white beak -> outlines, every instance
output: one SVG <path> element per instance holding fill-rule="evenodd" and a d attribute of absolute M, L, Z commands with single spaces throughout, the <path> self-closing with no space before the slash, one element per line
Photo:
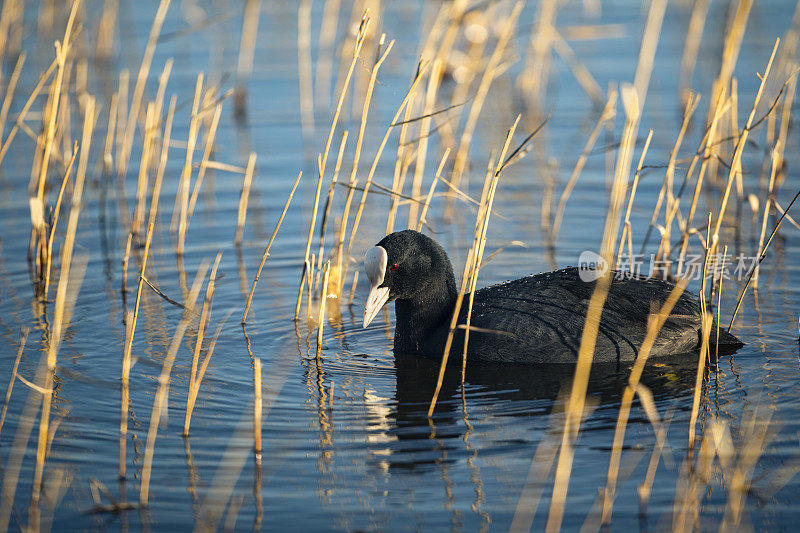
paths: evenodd
<path fill-rule="evenodd" d="M 389 298 L 389 293 L 390 289 L 387 287 L 379 287 L 383 282 L 388 259 L 387 251 L 382 247 L 376 246 L 369 249 L 366 253 L 364 259 L 364 265 L 366 274 L 370 282 L 370 290 L 365 305 L 363 321 L 363 327 L 367 327 L 377 314 Z"/>

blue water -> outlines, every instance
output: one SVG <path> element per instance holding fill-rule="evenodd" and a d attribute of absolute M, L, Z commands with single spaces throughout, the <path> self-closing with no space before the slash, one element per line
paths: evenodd
<path fill-rule="evenodd" d="M 136 73 L 157 3 L 121 3 L 115 52 L 109 64 L 89 60 L 89 90 L 100 102 L 99 133 L 93 141 L 75 252 L 88 265 L 59 354 L 51 419 L 59 421 L 45 471 L 45 482 L 64 472 L 67 481 L 53 509 L 45 497 L 42 512 L 55 530 L 122 529 L 186 530 L 205 523 L 219 493 L 223 510 L 238 506 L 236 530 L 508 530 L 527 481 L 543 486 L 533 529 L 545 529 L 553 477 L 528 479 L 536 447 L 547 438 L 559 392 L 570 376 L 566 370 L 470 368 L 462 392 L 456 375 L 448 377 L 432 421 L 425 416 L 439 368 L 427 361 L 392 356 L 393 313 L 381 313 L 367 330 L 360 328 L 365 286 L 359 283 L 353 304 L 331 302 L 320 366 L 315 361 L 316 325 L 304 317 L 294 325 L 294 305 L 314 195 L 316 155 L 323 148 L 332 110 L 318 105 L 313 139 L 303 141 L 297 63 L 297 12 L 295 2 L 264 1 L 244 122 L 235 118 L 232 100 L 224 104 L 213 160 L 243 166 L 251 150 L 259 154 L 242 248 L 233 245 L 242 175 L 209 170 L 189 229 L 182 265 L 177 260 L 169 223 L 185 150 L 171 148 L 148 270 L 150 280 L 178 301 L 200 265 L 223 250 L 210 324 L 212 331 L 230 311 L 199 394 L 188 439 L 181 437 L 196 324 L 189 328 L 171 374 L 168 405 L 156 443 L 148 508 L 116 514 L 93 514 L 92 479 L 102 482 L 114 498 L 137 502 L 148 425 L 162 362 L 182 311 L 145 289 L 134 343 L 126 482 L 117 482 L 121 359 L 125 335 L 121 294 L 122 260 L 127 234 L 120 205 L 133 209 L 141 141 L 135 141 L 124 195 L 103 177 L 101 161 L 109 101 L 124 67 Z M 754 412 L 775 431 L 756 464 L 743 522 L 757 529 L 791 529 L 800 516 L 800 481 L 793 478 L 771 495 L 771 476 L 799 459 L 800 382 L 797 319 L 798 233 L 785 223 L 762 267 L 758 288 L 747 295 L 733 330 L 747 346 L 720 361 L 705 377 L 698 432 L 717 420 L 727 423 L 737 450 L 745 449 L 740 430 Z M 619 141 L 623 120 L 621 108 L 612 132 L 602 134 L 569 201 L 556 247 L 551 250 L 540 224 L 548 180 L 555 180 L 553 210 L 598 113 L 563 61 L 554 58 L 546 102 L 553 115 L 530 154 L 502 175 L 488 234 L 487 254 L 513 240 L 527 245 L 509 247 L 480 270 L 481 285 L 576 263 L 580 252 L 599 248 L 607 206 L 606 146 Z M 644 479 L 656 435 L 637 401 L 628 426 L 612 523 L 614 530 L 669 528 L 684 461 L 695 378 L 694 359 L 648 368 L 644 378 L 662 418 L 671 412 L 665 459 L 659 463 L 646 516 L 640 519 L 637 487 Z M 22 326 L 32 328 L 18 373 L 32 381 L 48 338 L 53 303 L 39 314 L 26 258 L 30 234 L 27 187 L 35 144 L 20 132 L 0 170 L 0 381 L 6 390 Z M 176 60 L 166 94 L 178 96 L 173 139 L 185 143 L 196 73 L 230 88 L 235 77 L 242 17 L 239 3 L 172 4 L 157 47 L 145 98 L 153 98 L 165 60 Z M 565 531 L 595 525 L 599 488 L 603 487 L 627 368 L 599 369 L 589 385 L 595 408 L 577 442 L 563 525 Z M 440 2 L 390 2 L 381 7 L 380 30 L 396 42 L 376 85 L 359 173 L 364 177 L 383 134 L 413 75 L 419 47 Z M 677 76 L 691 9 L 677 2 L 667 7 L 635 157 L 650 127 L 655 133 L 645 164 L 665 165 L 681 122 Z M 569 43 L 601 87 L 633 80 L 646 10 L 627 2 L 603 3 L 600 18 L 588 17 L 575 0 L 558 11 L 558 28 L 588 24 L 619 25 L 619 36 Z M 523 102 L 516 86 L 538 7 L 525 7 L 507 59 L 515 62 L 492 86 L 470 153 L 469 193 L 478 196 L 486 163 L 518 113 L 524 116 L 518 140 L 540 120 Z M 787 34 L 795 6 L 770 0 L 753 6 L 737 66 L 740 124 L 745 120 L 776 37 Z M 444 217 L 445 200 L 438 196 L 430 210 L 431 232 L 445 247 L 459 272 L 471 243 L 475 209 L 458 202 L 453 217 Z M 697 116 L 704 116 L 721 54 L 727 3 L 712 1 L 692 86 L 703 95 Z M 29 57 L 9 115 L 14 119 L 51 57 L 54 37 L 37 35 L 37 6 L 26 5 L 22 44 Z M 298 171 L 306 172 L 259 281 L 246 331 L 239 324 L 247 290 Z M 635 248 L 640 247 L 663 177 L 663 168 L 654 168 L 642 176 L 632 214 Z M 715 467 L 695 525 L 701 529 L 716 529 L 726 508 L 728 475 Z M 356 257 L 383 236 L 388 199 L 371 194 L 353 250 Z M 739 221 L 732 219 L 721 236 L 731 255 L 754 255 L 761 223 L 752 226 L 746 202 Z M 36 424 L 24 457 L 9 529 L 27 524 L 36 446 Z M 253 356 L 263 360 L 263 459 L 259 468 L 252 452 Z M 3 476 L 30 388 L 17 380 L 0 440 Z M 765 131 L 755 130 L 744 160 L 744 193 L 766 198 L 759 185 Z M 798 139 L 790 129 L 786 150 L 787 175 L 777 199 L 784 208 L 797 188 Z M 351 134 L 341 176 L 348 177 L 359 117 L 348 100 L 341 121 Z M 378 168 L 375 182 L 390 188 L 397 142 L 394 133 Z M 87 2 L 82 40 L 93 43 L 104 2 Z M 433 135 L 422 189 L 426 192 L 441 155 L 443 136 Z M 726 324 L 742 284 L 726 279 L 720 312 Z M 312 55 L 315 73 L 323 2 L 312 1 Z M 688 133 L 679 160 L 691 156 L 703 136 L 698 122 Z M 702 196 L 695 225 L 720 204 L 718 193 Z M 134 288 L 143 250 L 133 247 L 127 285 Z M 341 45 L 352 4 L 343 2 L 336 44 Z M 449 105 L 453 82 L 445 82 L 437 109 Z M 217 22 L 186 34 L 174 34 L 208 18 Z M 339 188 L 333 213 L 339 214 L 346 189 Z M 356 73 L 366 81 L 369 63 L 361 62 Z M 401 207 L 396 227 L 404 226 L 408 207 Z M 71 135 L 79 137 L 81 119 L 75 115 Z M 675 181 L 681 183 L 688 163 L 682 161 Z M 340 133 L 336 133 L 328 173 L 332 168 Z M 5 58 L 4 84 L 14 63 Z M 492 5 L 493 18 L 509 8 Z"/>

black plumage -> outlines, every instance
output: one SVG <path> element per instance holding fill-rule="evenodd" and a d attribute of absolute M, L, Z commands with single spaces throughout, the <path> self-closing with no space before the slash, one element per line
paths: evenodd
<path fill-rule="evenodd" d="M 468 360 L 510 363 L 568 363 L 576 361 L 589 302 L 596 283 L 582 281 L 576 266 L 556 271 L 529 276 L 476 290 L 471 319 L 471 327 L 468 344 Z M 367 256 L 365 267 L 373 285 L 365 312 L 365 325 L 385 302 L 395 301 L 396 323 L 394 342 L 394 353 L 416 354 L 437 359 L 441 358 L 458 292 L 451 264 L 444 249 L 431 238 L 411 229 L 386 235 Z M 631 361 L 635 358 L 646 335 L 648 318 L 654 306 L 661 307 L 675 286 L 665 281 L 651 278 L 614 276 L 602 313 L 594 356 L 594 362 Z M 698 297 L 685 291 L 678 300 L 657 338 L 650 355 L 655 358 L 697 351 L 700 343 L 701 317 Z M 743 345 L 736 337 L 721 329 L 718 342 L 726 351 Z M 457 329 L 451 352 L 453 361 L 460 361 L 463 347 L 463 329 Z M 459 324 L 466 323 L 466 300 L 460 313 Z"/>

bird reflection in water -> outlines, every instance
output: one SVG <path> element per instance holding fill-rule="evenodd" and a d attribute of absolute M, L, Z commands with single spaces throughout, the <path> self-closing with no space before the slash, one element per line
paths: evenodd
<path fill-rule="evenodd" d="M 548 416 L 554 409 L 559 394 L 571 384 L 573 368 L 569 365 L 513 365 L 471 364 L 467 366 L 463 390 L 458 369 L 451 368 L 446 373 L 434 416 L 428 419 L 427 412 L 438 377 L 439 363 L 426 358 L 399 354 L 395 356 L 396 389 L 393 402 L 369 391 L 364 395 L 370 417 L 368 441 L 375 456 L 380 457 L 377 466 L 382 469 L 400 468 L 413 469 L 456 460 L 468 456 L 475 457 L 478 451 L 467 442 L 474 423 L 480 423 L 480 419 L 470 418 L 470 410 L 479 411 L 485 415 L 517 417 Z M 651 390 L 657 403 L 683 402 L 689 407 L 696 374 L 696 354 L 689 354 L 669 360 L 648 365 L 640 381 Z M 631 365 L 595 364 L 592 370 L 587 393 L 598 403 L 598 408 L 618 405 L 628 381 Z M 613 429 L 613 420 L 605 424 L 593 425 L 588 429 Z"/>

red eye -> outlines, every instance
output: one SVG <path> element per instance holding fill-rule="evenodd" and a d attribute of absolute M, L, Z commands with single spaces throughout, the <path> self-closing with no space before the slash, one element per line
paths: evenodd
<path fill-rule="evenodd" d="M 397 270 L 398 266 L 398 264 L 394 264 L 390 266 L 390 270 L 393 271 Z"/>

